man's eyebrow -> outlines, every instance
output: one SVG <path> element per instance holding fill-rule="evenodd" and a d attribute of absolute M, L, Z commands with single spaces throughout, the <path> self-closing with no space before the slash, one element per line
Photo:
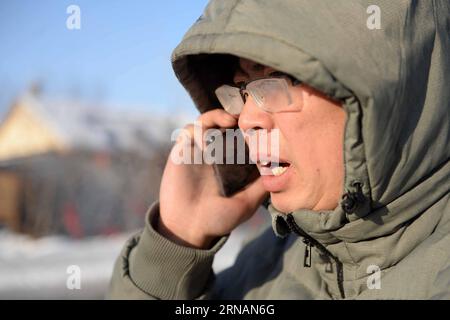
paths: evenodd
<path fill-rule="evenodd" d="M 266 67 L 262 64 L 257 63 L 252 66 L 252 71 L 259 71 L 264 69 Z"/>
<path fill-rule="evenodd" d="M 265 66 L 265 65 L 258 63 L 253 63 L 250 67 L 251 71 L 256 72 L 263 70 L 264 70 Z M 239 71 L 248 76 L 250 75 L 244 70 L 240 64 L 238 64 L 236 70 L 237 71 Z M 237 85 L 239 85 L 246 82 L 247 81 L 242 80 L 240 81 L 236 82 L 232 81 Z"/>
<path fill-rule="evenodd" d="M 262 64 L 258 63 L 255 62 L 255 63 L 248 64 L 250 65 L 250 70 L 253 71 L 260 71 L 264 69 L 266 67 Z M 246 73 L 244 69 L 240 63 L 239 63 L 237 67 L 243 72 Z"/>

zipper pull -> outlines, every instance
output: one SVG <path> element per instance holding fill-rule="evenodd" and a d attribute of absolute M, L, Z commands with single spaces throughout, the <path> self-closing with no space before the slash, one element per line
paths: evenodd
<path fill-rule="evenodd" d="M 312 258 L 311 257 L 312 254 L 311 249 L 311 243 L 307 239 L 303 239 L 303 242 L 307 245 L 305 246 L 304 261 L 304 267 L 309 268 L 311 267 Z"/>

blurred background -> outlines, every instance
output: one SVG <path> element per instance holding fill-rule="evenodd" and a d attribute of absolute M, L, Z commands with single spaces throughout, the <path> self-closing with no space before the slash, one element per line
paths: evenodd
<path fill-rule="evenodd" d="M 170 139 L 173 130 L 195 120 L 197 113 L 189 97 L 177 80 L 171 68 L 170 55 L 184 34 L 202 13 L 207 0 L 128 1 L 1 0 L 0 5 L 0 299 L 104 299 L 114 262 L 127 238 L 142 228 L 147 208 L 158 196 L 161 174 L 172 143 Z M 235 231 L 214 262 L 214 271 L 219 271 L 232 264 L 242 242 L 267 223 L 268 213 L 260 211 L 248 222 Z M 79 287 L 71 285 L 74 276 L 79 276 Z"/>

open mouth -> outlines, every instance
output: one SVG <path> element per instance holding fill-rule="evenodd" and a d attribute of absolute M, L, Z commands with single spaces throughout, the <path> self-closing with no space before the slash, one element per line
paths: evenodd
<path fill-rule="evenodd" d="M 270 173 L 275 176 L 279 176 L 283 174 L 289 167 L 291 163 L 285 162 L 277 162 L 279 163 L 268 161 L 262 161 L 259 163 L 262 169 L 261 172 L 265 172 L 267 176 L 267 174 L 269 174 L 268 170 L 270 170 Z"/>

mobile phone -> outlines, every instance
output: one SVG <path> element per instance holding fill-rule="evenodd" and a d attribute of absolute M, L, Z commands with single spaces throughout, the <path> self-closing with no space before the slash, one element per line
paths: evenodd
<path fill-rule="evenodd" d="M 257 179 L 260 175 L 258 170 L 256 164 L 250 163 L 249 152 L 248 147 L 240 130 L 236 130 L 236 139 L 232 140 L 230 145 L 230 141 L 226 139 L 226 134 L 223 132 L 223 140 L 222 138 L 224 148 L 223 153 L 223 164 L 215 163 L 213 165 L 216 178 L 222 195 L 226 197 L 229 197 L 245 188 L 249 184 Z M 243 156 L 237 154 L 242 151 L 245 152 L 245 163 L 238 163 L 238 156 Z M 243 144 L 244 150 L 239 146 L 239 142 Z M 227 159 L 230 160 L 230 156 L 232 161 L 228 161 L 233 163 L 227 163 Z M 239 129 L 237 127 L 232 129 Z"/>

